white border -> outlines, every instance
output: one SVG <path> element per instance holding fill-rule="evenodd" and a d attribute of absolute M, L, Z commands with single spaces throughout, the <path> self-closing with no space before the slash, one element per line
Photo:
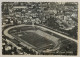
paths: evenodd
<path fill-rule="evenodd" d="M 21 57 L 25 56 L 23 57 L 54 57 L 52 56 L 56 57 L 60 56 L 58 57 L 68 57 L 66 56 L 71 57 L 72 57 L 74 56 L 66 55 L 2 55 L 2 20 L 1 15 L 2 17 L 1 12 L 1 3 L 4 2 L 78 2 L 78 9 L 79 7 L 78 12 L 78 54 L 79 55 L 73 57 L 79 57 L 80 57 L 80 38 L 79 40 L 80 36 L 79 35 L 80 35 L 79 31 L 80 33 L 80 25 L 79 27 L 80 21 L 80 16 L 79 18 L 80 12 L 80 0 L 0 0 L 0 57 L 8 57 L 6 56 L 11 57 L 19 57 L 17 56 Z"/>

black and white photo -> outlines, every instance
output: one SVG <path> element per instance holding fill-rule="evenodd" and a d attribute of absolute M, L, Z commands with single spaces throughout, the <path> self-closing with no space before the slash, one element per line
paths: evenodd
<path fill-rule="evenodd" d="M 1 5 L 2 22 L 2 55 L 77 55 L 78 53 L 78 2 L 2 2 Z"/>

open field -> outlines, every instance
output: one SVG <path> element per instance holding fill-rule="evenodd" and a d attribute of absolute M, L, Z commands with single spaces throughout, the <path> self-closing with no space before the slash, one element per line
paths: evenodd
<path fill-rule="evenodd" d="M 14 29 L 11 31 L 11 35 L 15 36 L 17 39 L 17 37 L 30 44 L 34 47 L 32 48 L 36 47 L 37 50 L 44 49 L 53 49 L 58 43 L 58 38 L 57 38 L 46 33 L 40 30 L 31 30 L 21 31 L 21 29 L 19 33 L 18 31 L 17 33 L 17 29 Z M 16 32 L 14 33 L 13 31 L 15 30 Z M 30 28 L 30 27 L 29 26 L 29 28 Z M 24 29 L 25 29 L 25 28 L 24 27 Z M 18 30 L 19 30 L 19 29 L 18 28 Z"/>

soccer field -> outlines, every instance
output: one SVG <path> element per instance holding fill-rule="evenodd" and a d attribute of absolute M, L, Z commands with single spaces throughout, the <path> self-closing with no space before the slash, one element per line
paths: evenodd
<path fill-rule="evenodd" d="M 31 44 L 32 46 L 35 46 L 39 51 L 40 49 L 50 49 L 53 48 L 55 46 L 55 43 L 52 40 L 49 40 L 50 37 L 49 38 L 45 36 L 48 36 L 48 34 L 45 33 L 43 34 L 43 33 L 41 33 L 42 31 L 39 30 L 38 31 L 33 31 L 34 30 L 26 31 L 27 32 L 23 31 L 18 33 L 17 32 L 11 35 L 15 35 L 16 37 L 19 37 L 21 39 L 29 43 L 29 44 Z M 58 39 L 56 39 L 56 43 Z M 40 34 L 39 33 L 40 33 Z M 49 35 L 50 36 L 50 35 Z M 45 37 L 46 37 L 46 38 Z M 54 40 L 55 41 L 55 40 Z"/>
<path fill-rule="evenodd" d="M 16 28 L 15 30 L 15 28 L 10 31 L 10 34 L 16 38 L 16 39 L 20 39 L 22 43 L 22 39 L 24 44 L 24 42 L 25 42 L 30 44 L 33 49 L 34 47 L 38 50 L 52 49 L 55 48 L 55 47 L 58 43 L 58 38 L 55 37 L 47 33 L 40 30 L 40 29 L 35 30 L 31 27 L 27 27 L 23 28 L 26 30 L 23 31 L 21 27 L 21 30 L 20 28 Z M 14 30 L 15 32 L 16 33 L 13 32 Z M 27 31 L 26 29 L 27 28 Z M 29 28 L 29 29 L 28 30 L 28 28 Z M 31 30 L 31 28 L 32 28 L 32 29 Z"/>

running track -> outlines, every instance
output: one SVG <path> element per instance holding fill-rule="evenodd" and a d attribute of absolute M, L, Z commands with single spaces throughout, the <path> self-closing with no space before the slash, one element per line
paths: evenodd
<path fill-rule="evenodd" d="M 54 31 L 41 26 L 35 25 L 34 26 L 36 26 L 45 30 L 49 31 L 62 37 L 66 39 L 68 39 L 73 41 L 77 43 L 78 41 L 72 38 L 67 36 Z M 9 37 L 11 38 L 13 37 L 9 34 L 8 33 L 9 30 L 16 27 L 27 26 L 32 26 L 34 25 L 28 25 L 22 24 L 24 25 L 19 25 L 10 27 L 5 30 L 4 29 L 4 34 Z"/>

